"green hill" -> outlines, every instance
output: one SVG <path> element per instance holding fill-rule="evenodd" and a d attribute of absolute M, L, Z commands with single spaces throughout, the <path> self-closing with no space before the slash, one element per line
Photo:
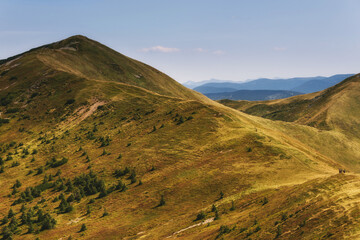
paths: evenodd
<path fill-rule="evenodd" d="M 357 174 L 358 164 L 355 159 L 358 155 L 356 139 L 346 139 L 345 135 L 336 131 L 322 131 L 312 127 L 279 121 L 274 121 L 249 115 L 224 106 L 182 86 L 172 79 L 151 67 L 122 55 L 94 41 L 81 36 L 74 37 L 38 48 L 0 62 L 0 110 L 1 114 L 0 137 L 0 186 L 2 190 L 0 205 L 1 234 L 4 239 L 35 239 L 175 239 L 244 239 L 288 239 L 341 238 L 358 235 L 358 186 L 360 182 Z M 337 174 L 339 169 L 351 169 L 353 173 Z M 335 144 L 340 140 L 344 141 L 343 145 Z"/>

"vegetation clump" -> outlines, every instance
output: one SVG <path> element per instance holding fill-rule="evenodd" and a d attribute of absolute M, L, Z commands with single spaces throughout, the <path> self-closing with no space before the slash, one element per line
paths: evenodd
<path fill-rule="evenodd" d="M 68 159 L 64 157 L 60 160 L 55 160 L 57 159 L 53 157 L 51 160 L 52 161 L 47 162 L 46 165 L 52 168 L 55 168 L 63 165 L 67 163 L 68 161 Z"/>
<path fill-rule="evenodd" d="M 165 204 L 165 202 L 164 195 L 161 195 L 161 197 L 160 201 L 158 205 L 158 207 L 166 205 Z"/>
<path fill-rule="evenodd" d="M 88 230 L 87 229 L 86 225 L 84 224 L 82 224 L 80 231 L 81 232 Z"/>
<path fill-rule="evenodd" d="M 216 239 L 220 238 L 222 235 L 227 234 L 231 232 L 231 230 L 228 226 L 224 225 L 221 225 L 219 231 L 219 233 L 216 237 Z"/>
<path fill-rule="evenodd" d="M 197 214 L 195 221 L 196 221 L 200 220 L 205 219 L 206 215 L 205 212 L 201 211 L 201 212 Z"/>

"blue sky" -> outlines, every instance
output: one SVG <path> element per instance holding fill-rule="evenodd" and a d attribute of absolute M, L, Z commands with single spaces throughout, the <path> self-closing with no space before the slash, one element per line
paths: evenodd
<path fill-rule="evenodd" d="M 330 75 L 341 73 L 360 73 L 360 1 L 356 0 L 199 0 L 164 1 L 152 0 L 98 0 L 0 0 L 0 58 L 6 58 L 40 45 L 60 40 L 69 36 L 77 34 L 85 35 L 106 45 L 130 57 L 137 59 L 155 67 L 169 75 L 179 82 L 207 80 L 211 78 L 240 81 L 262 77 L 276 78 L 283 77 Z"/>

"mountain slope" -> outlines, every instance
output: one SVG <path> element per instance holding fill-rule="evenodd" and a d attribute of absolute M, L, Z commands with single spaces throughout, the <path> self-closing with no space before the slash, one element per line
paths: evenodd
<path fill-rule="evenodd" d="M 360 103 L 358 94 L 360 86 L 360 75 L 355 75 L 332 87 L 321 92 L 297 96 L 291 98 L 266 102 L 255 102 L 251 103 L 247 102 L 238 102 L 240 103 L 224 101 L 222 103 L 243 111 L 247 113 L 275 120 L 280 120 L 300 123 L 311 126 L 315 126 L 321 129 L 333 129 L 360 136 L 357 128 L 353 128 L 359 123 L 359 111 L 356 110 Z"/>
<path fill-rule="evenodd" d="M 339 74 L 320 80 L 310 80 L 292 89 L 294 91 L 296 91 L 306 93 L 310 93 L 320 91 L 330 87 L 344 80 L 345 79 L 350 77 L 354 75 L 355 74 Z"/>
<path fill-rule="evenodd" d="M 95 41 L 89 39 L 83 36 L 74 36 L 67 39 L 51 44 L 40 47 L 29 51 L 27 55 L 29 57 L 37 55 L 34 61 L 38 61 L 54 70 L 71 74 L 80 78 L 93 79 L 100 81 L 111 81 L 138 86 L 157 93 L 177 97 L 193 99 L 205 99 L 199 94 L 184 87 L 169 77 L 155 69 L 145 64 L 132 59 L 121 54 Z M 4 64 L 6 65 L 6 61 L 3 60 Z M 17 57 L 21 58 L 22 54 Z"/>
<path fill-rule="evenodd" d="M 111 50 L 79 35 L 57 43 L 44 46 L 4 61 L 0 67 L 0 149 L 0 186 L 3 190 L 0 199 L 0 217 L 3 221 L 2 237 L 7 240 L 10 235 L 17 239 L 69 239 L 162 239 L 166 238 L 199 239 L 215 239 L 218 235 L 232 239 L 249 237 L 257 239 L 325 237 L 330 233 L 339 238 L 349 234 L 356 235 L 357 217 L 345 220 L 358 213 L 356 190 L 360 182 L 357 174 L 338 174 L 338 168 L 358 170 L 356 144 L 339 152 L 345 146 L 334 144 L 344 139 L 343 135 L 293 123 L 276 122 L 243 113 L 214 102 L 195 92 L 179 85 L 173 80 L 154 69 Z M 112 68 L 110 62 L 119 66 Z M 304 233 L 297 229 L 301 225 Z M 281 233 L 276 229 L 281 225 Z M 333 227 L 328 230 L 329 222 Z M 133 75 L 142 74 L 140 78 Z"/>

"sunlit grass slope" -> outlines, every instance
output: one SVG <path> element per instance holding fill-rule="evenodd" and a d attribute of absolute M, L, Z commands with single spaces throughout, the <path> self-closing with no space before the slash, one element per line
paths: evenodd
<path fill-rule="evenodd" d="M 241 101 L 221 100 L 220 102 L 226 105 L 250 114 L 274 120 L 279 120 L 304 124 L 326 130 L 335 130 L 344 132 L 348 134 L 351 133 L 359 138 L 360 134 L 358 126 L 360 122 L 360 111 L 358 110 L 360 105 L 360 75 L 355 75 L 330 88 L 320 92 L 296 96 L 291 98 L 269 101 L 259 101 L 255 102 Z"/>
<path fill-rule="evenodd" d="M 343 162 L 335 152 L 338 147 L 317 144 L 326 140 L 331 145 L 344 136 L 326 132 L 307 126 L 273 121 L 245 114 L 212 101 L 201 95 L 182 86 L 167 76 L 144 64 L 122 55 L 96 42 L 81 36 L 76 36 L 59 42 L 41 47 L 1 62 L 0 69 L 0 109 L 1 113 L 0 140 L 1 153 L 0 170 L 0 216 L 3 239 L 11 236 L 16 239 L 149 239 L 177 238 L 182 239 L 264 239 L 315 238 L 356 236 L 358 221 L 357 192 L 359 177 L 355 174 L 338 174 L 338 168 L 348 168 L 357 164 L 350 155 L 354 152 L 350 145 L 343 155 L 351 159 Z"/>

